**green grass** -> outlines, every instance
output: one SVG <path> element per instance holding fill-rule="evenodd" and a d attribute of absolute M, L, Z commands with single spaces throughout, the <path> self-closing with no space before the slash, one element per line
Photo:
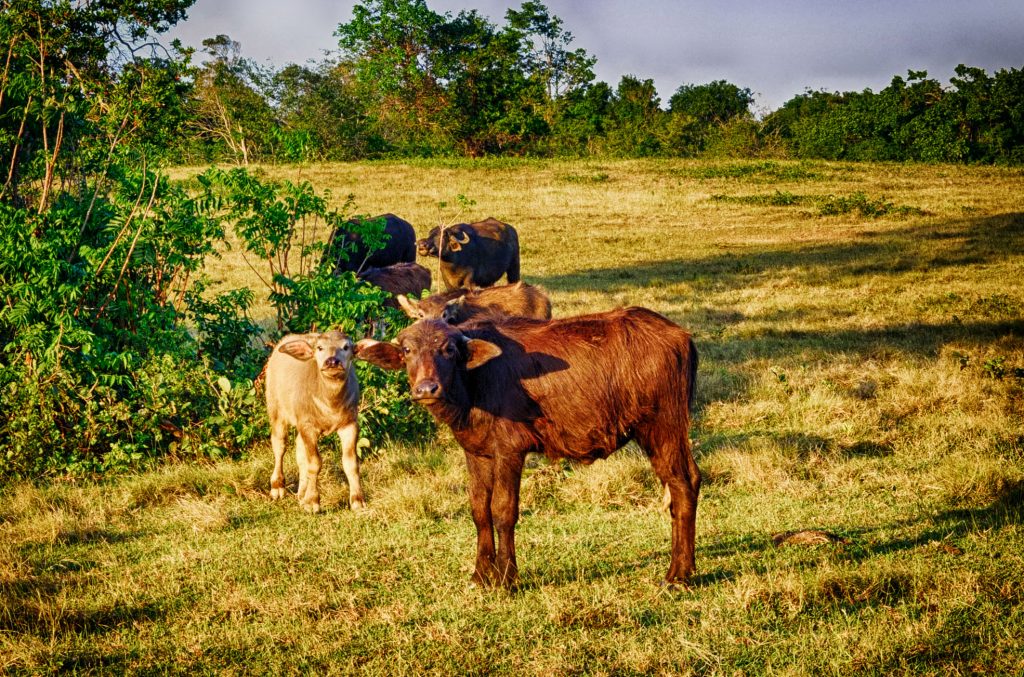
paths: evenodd
<path fill-rule="evenodd" d="M 587 468 L 532 460 L 524 480 L 518 550 L 523 589 L 513 594 L 467 588 L 475 548 L 461 452 L 446 431 L 416 447 L 381 447 L 363 466 L 369 511 L 357 515 L 344 509 L 347 493 L 337 459 L 328 459 L 321 516 L 305 515 L 291 499 L 275 504 L 268 499 L 269 443 L 257 446 L 246 461 L 199 467 L 179 465 L 136 477 L 3 487 L 0 499 L 0 672 L 671 674 L 1024 673 L 1024 171 L 1002 168 L 772 162 L 712 164 L 688 161 L 391 162 L 272 168 L 268 172 L 331 189 L 339 203 L 352 192 L 361 213 L 392 211 L 412 221 L 420 233 L 451 218 L 458 194 L 477 202 L 460 220 L 494 217 L 516 224 L 523 245 L 523 277 L 549 289 L 557 316 L 638 303 L 655 309 L 694 331 L 701 358 L 694 440 L 705 481 L 698 514 L 697 576 L 691 589 L 670 593 L 657 586 L 668 565 L 668 518 L 659 510 L 660 491 L 645 459 L 632 447 Z M 878 214 L 852 209 L 810 216 L 773 200 L 718 200 L 714 195 L 864 196 L 863 204 L 892 205 Z M 254 282 L 237 249 L 210 270 L 222 289 Z M 819 528 L 844 540 L 822 545 L 774 545 L 773 534 Z M 294 463 L 285 468 L 294 491 Z"/>

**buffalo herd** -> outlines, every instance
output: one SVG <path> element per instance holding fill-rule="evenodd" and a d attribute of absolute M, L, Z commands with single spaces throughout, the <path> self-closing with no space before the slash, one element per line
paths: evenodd
<path fill-rule="evenodd" d="M 353 357 L 387 370 L 405 370 L 412 400 L 451 430 L 466 455 L 471 513 L 477 531 L 477 553 L 471 581 L 476 585 L 514 587 L 518 578 L 515 538 L 521 478 L 528 453 L 586 463 L 606 457 L 632 440 L 644 450 L 663 486 L 671 523 L 671 550 L 666 585 L 687 584 L 694 572 L 695 524 L 701 476 L 693 456 L 689 435 L 698 360 L 691 334 L 657 312 L 639 306 L 579 316 L 553 318 L 550 300 L 542 288 L 521 281 L 519 239 L 515 227 L 494 219 L 435 228 L 417 242 L 412 225 L 393 214 L 384 214 L 385 248 L 369 253 L 360 238 L 339 228 L 330 238 L 324 260 L 336 273 L 351 272 L 393 294 L 394 303 L 414 321 L 389 342 L 366 338 L 354 344 L 338 332 L 288 336 L 279 343 L 268 364 L 267 399 L 273 433 L 275 465 L 270 494 L 276 498 L 285 495 L 281 463 L 287 425 L 298 427 L 299 502 L 310 511 L 319 510 L 317 437 L 339 431 L 352 508 L 364 506 L 354 448 L 359 393 L 351 363 Z M 431 285 L 431 271 L 415 262 L 416 255 L 433 259 L 446 291 L 419 298 Z"/>

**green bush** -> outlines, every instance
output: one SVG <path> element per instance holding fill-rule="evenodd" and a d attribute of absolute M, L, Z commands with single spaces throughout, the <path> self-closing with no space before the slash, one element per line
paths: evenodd
<path fill-rule="evenodd" d="M 211 297 L 201 274 L 207 259 L 225 245 L 223 224 L 228 222 L 266 271 L 267 293 L 278 312 L 277 333 L 338 326 L 357 337 L 372 329 L 381 336 L 397 330 L 402 316 L 381 305 L 385 294 L 350 275 L 335 277 L 319 269 L 320 237 L 306 225 L 333 227 L 345 221 L 309 184 L 271 184 L 247 173 L 209 172 L 193 193 L 153 170 L 164 162 L 172 139 L 181 138 L 186 120 L 196 125 L 197 88 L 204 80 L 190 62 L 190 51 L 176 48 L 145 59 L 131 45 L 147 43 L 183 16 L 192 0 L 162 0 L 158 3 L 55 3 L 28 0 L 0 7 L 0 40 L 9 47 L 0 84 L 0 147 L 7 178 L 0 187 L 0 390 L 0 482 L 17 477 L 110 472 L 168 460 L 242 455 L 253 441 L 268 434 L 263 407 L 254 384 L 266 358 L 266 336 L 247 314 L 256 292 L 243 288 Z M 377 437 L 417 435 L 424 413 L 412 414 L 395 383 L 373 376 L 367 389 L 381 412 L 365 413 L 369 433 Z M 272 135 L 279 154 L 298 159 L 309 154 L 309 134 L 298 132 Z M 369 223 L 362 234 L 368 245 L 383 243 L 383 225 Z M 245 158 L 253 149 L 232 123 L 230 138 Z M 214 52 L 217 69 L 232 66 L 229 52 Z M 263 133 L 258 117 L 249 116 L 248 130 Z M 228 50 L 227 37 L 209 43 Z"/>
<path fill-rule="evenodd" d="M 320 249 L 304 228 L 320 220 L 333 225 L 344 220 L 306 185 L 262 183 L 252 176 L 234 178 L 260 190 L 264 201 L 246 201 L 228 184 L 216 200 L 210 190 L 197 198 L 152 172 L 122 172 L 108 196 L 88 201 L 62 195 L 42 214 L 0 203 L 0 336 L 5 344 L 0 359 L 0 390 L 7 405 L 0 415 L 0 479 L 65 474 L 100 473 L 144 467 L 162 459 L 194 459 L 244 455 L 252 442 L 268 434 L 262 401 L 253 384 L 266 359 L 266 341 L 283 333 L 337 327 L 358 338 L 371 332 L 389 338 L 406 323 L 403 314 L 382 305 L 387 294 L 349 274 L 336 277 L 318 266 Z M 248 248 L 274 260 L 294 242 L 308 242 L 291 257 L 297 268 L 276 267 L 266 292 L 279 310 L 279 330 L 269 337 L 247 316 L 256 293 L 246 288 L 212 297 L 205 294 L 206 282 L 197 273 L 223 236 L 222 219 L 231 223 Z M 366 435 L 374 439 L 416 437 L 431 428 L 426 415 L 410 404 L 405 386 L 397 376 L 359 368 L 367 403 L 362 415 Z M 373 242 L 383 225 L 367 223 L 364 241 Z M 147 210 L 138 209 L 140 195 L 149 196 Z"/>
<path fill-rule="evenodd" d="M 287 332 L 302 333 L 336 328 L 355 338 L 372 334 L 381 339 L 392 339 L 409 321 L 401 311 L 384 305 L 390 294 L 357 278 L 353 272 L 333 275 L 333 261 L 323 261 L 324 241 L 335 227 L 342 226 L 358 235 L 371 250 L 385 245 L 384 219 L 348 219 L 339 211 L 328 208 L 328 194 L 317 195 L 309 182 L 269 181 L 242 168 L 225 171 L 213 169 L 197 178 L 205 193 L 205 203 L 231 223 L 255 269 L 265 267 L 265 289 L 277 312 L 277 332 L 269 338 L 276 339 Z M 430 417 L 422 408 L 412 406 L 404 375 L 370 368 L 359 362 L 357 370 L 363 398 L 360 417 L 363 434 L 375 442 L 385 439 L 412 440 L 433 429 Z M 349 256 L 347 249 L 332 248 L 331 255 Z M 244 345 L 245 335 L 238 338 Z"/>
<path fill-rule="evenodd" d="M 88 201 L 63 193 L 42 213 L 0 203 L 0 333 L 4 346 L 0 368 L 0 384 L 7 404 L 0 418 L 0 477 L 107 471 L 142 466 L 153 459 L 176 454 L 218 455 L 240 451 L 220 439 L 219 428 L 200 424 L 216 407 L 217 395 L 208 378 L 209 367 L 199 356 L 199 343 L 186 329 L 182 307 L 188 279 L 199 269 L 222 231 L 182 189 L 153 172 L 119 170 L 109 195 Z M 142 195 L 148 198 L 146 209 L 140 209 Z"/>

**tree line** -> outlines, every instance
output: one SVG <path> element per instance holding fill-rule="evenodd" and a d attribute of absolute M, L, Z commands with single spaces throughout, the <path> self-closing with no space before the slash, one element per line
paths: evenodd
<path fill-rule="evenodd" d="M 225 34 L 204 40 L 189 95 L 187 132 L 175 147 L 182 162 L 340 160 L 386 157 L 516 155 L 545 156 L 780 156 L 823 159 L 1019 163 L 1024 159 L 1024 71 L 1012 68 L 990 73 L 960 64 L 947 86 L 920 70 L 896 77 L 883 91 L 840 92 L 806 91 L 759 119 L 752 114 L 753 91 L 726 81 L 680 85 L 663 106 L 652 80 L 625 74 L 615 86 L 594 79 L 595 57 L 572 45 L 574 36 L 541 1 L 528 0 L 495 23 L 471 9 L 439 15 L 422 0 L 363 0 L 354 7 L 352 20 L 338 25 L 339 53 L 319 62 L 276 69 L 243 57 L 240 45 Z"/>

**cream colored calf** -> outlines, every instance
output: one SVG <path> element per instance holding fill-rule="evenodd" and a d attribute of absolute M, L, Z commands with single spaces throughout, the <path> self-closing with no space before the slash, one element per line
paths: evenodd
<path fill-rule="evenodd" d="M 275 463 L 271 478 L 270 496 L 276 500 L 286 494 L 282 465 L 288 428 L 296 427 L 296 459 L 299 471 L 298 498 L 302 508 L 315 513 L 321 508 L 318 480 L 322 463 L 318 448 L 319 437 L 337 431 L 342 444 L 342 464 L 349 486 L 351 509 L 365 508 L 356 447 L 359 436 L 358 419 L 359 389 L 352 362 L 353 342 L 339 330 L 318 334 L 289 335 L 282 338 L 270 356 L 266 371 L 266 398 Z"/>

